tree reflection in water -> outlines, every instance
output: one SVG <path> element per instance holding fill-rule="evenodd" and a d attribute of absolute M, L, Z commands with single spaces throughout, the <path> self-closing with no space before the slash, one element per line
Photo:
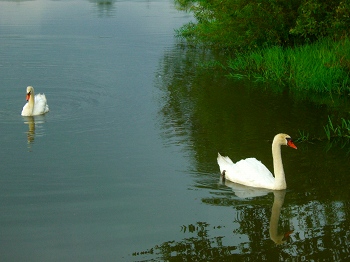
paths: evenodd
<path fill-rule="evenodd" d="M 177 47 L 173 54 L 169 51 L 165 56 L 157 76 L 158 85 L 163 94 L 160 100 L 160 125 L 165 143 L 183 147 L 186 154 L 191 157 L 193 170 L 194 188 L 206 191 L 208 196 L 202 197 L 201 202 L 211 206 L 222 206 L 233 209 L 232 224 L 215 226 L 203 221 L 184 226 L 179 225 L 186 237 L 179 241 L 169 240 L 148 250 L 135 252 L 134 257 L 167 261 L 280 261 L 288 260 L 317 261 L 342 261 L 350 258 L 350 221 L 350 192 L 347 186 L 350 182 L 348 174 L 348 158 L 343 153 L 335 152 L 327 153 L 323 143 L 300 145 L 298 160 L 301 164 L 290 169 L 286 160 L 286 170 L 296 170 L 288 173 L 288 192 L 273 192 L 274 202 L 271 201 L 271 192 L 251 193 L 252 189 L 234 188 L 238 185 L 218 184 L 219 173 L 216 161 L 216 154 L 224 148 L 231 151 L 238 150 L 243 156 L 250 157 L 252 150 L 256 150 L 257 137 L 270 137 L 271 130 L 280 130 L 282 122 L 284 130 L 295 130 L 295 122 L 309 130 L 324 130 L 319 117 L 327 119 L 328 108 L 291 100 L 288 94 L 279 91 L 275 93 L 265 93 L 260 90 L 246 91 L 244 87 L 232 84 L 217 71 L 205 72 L 203 68 L 204 61 L 210 60 L 212 56 L 209 52 L 193 50 L 185 47 L 180 55 Z M 255 148 L 249 148 L 237 139 L 245 133 Z M 273 104 L 274 110 L 265 110 L 267 104 Z M 262 162 L 269 163 L 271 157 L 269 154 Z M 284 121 L 286 113 L 290 116 L 289 122 Z M 267 118 L 278 120 L 274 122 L 266 122 Z M 233 226 L 233 231 L 222 230 Z M 266 148 L 270 149 L 270 143 L 266 143 Z M 244 202 L 239 197 L 247 198 Z"/>
<path fill-rule="evenodd" d="M 89 0 L 89 2 L 93 3 L 98 13 L 99 17 L 107 17 L 114 16 L 115 14 L 115 8 L 116 10 L 115 3 L 118 1 L 114 0 Z"/>
<path fill-rule="evenodd" d="M 286 192 L 282 191 L 275 191 L 272 209 L 260 204 L 251 206 L 243 205 L 235 207 L 237 214 L 232 222 L 240 226 L 231 233 L 241 239 L 240 243 L 236 245 L 224 244 L 226 236 L 212 236 L 221 226 L 212 226 L 205 222 L 201 222 L 181 227 L 184 233 L 189 232 L 194 236 L 178 241 L 168 241 L 142 252 L 135 252 L 132 256 L 150 256 L 154 259 L 165 261 L 283 261 L 291 259 L 310 261 L 342 261 L 349 258 L 349 223 L 343 220 L 339 225 L 327 226 L 317 220 L 324 217 L 325 213 L 319 211 L 317 214 L 308 212 L 308 208 L 321 208 L 318 203 L 298 207 L 288 206 L 283 209 L 280 217 L 281 210 Z M 295 231 L 291 234 L 290 227 L 294 227 Z M 226 201 L 222 204 L 227 205 Z"/>

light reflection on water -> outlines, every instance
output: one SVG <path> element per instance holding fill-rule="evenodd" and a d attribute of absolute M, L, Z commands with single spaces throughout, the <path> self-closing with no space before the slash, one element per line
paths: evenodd
<path fill-rule="evenodd" d="M 31 144 L 34 143 L 36 137 L 40 137 L 44 135 L 45 133 L 44 129 L 45 117 L 44 115 L 39 115 L 41 116 L 35 116 L 23 117 L 24 124 L 27 125 L 28 125 L 28 131 L 26 132 L 27 136 L 28 149 L 29 148 L 31 148 Z"/>
<path fill-rule="evenodd" d="M 283 154 L 288 186 L 283 202 L 276 192 L 260 192 L 252 197 L 251 189 L 221 184 L 216 159 L 218 150 L 233 157 L 234 161 L 254 155 L 271 169 L 271 141 L 275 133 L 283 131 L 295 137 L 299 128 L 318 133 L 331 109 L 293 98 L 289 93 L 264 91 L 262 86 L 228 80 L 219 72 L 209 72 L 198 66 L 212 55 L 206 51 L 185 48 L 174 41 L 173 32 L 189 19 L 187 15 L 177 13 L 169 2 L 159 1 L 49 1 L 31 1 L 22 3 L 0 2 L 0 60 L 3 96 L 0 111 L 1 124 L 0 223 L 0 248 L 3 259 L 32 261 L 45 260 L 122 260 L 163 259 L 222 260 L 272 260 L 295 258 L 317 259 L 323 257 L 339 260 L 347 257 L 349 204 L 348 199 L 348 157 L 338 148 L 326 151 L 324 142 L 298 144 L 297 152 L 284 150 Z M 46 94 L 51 111 L 44 116 L 25 119 L 19 115 L 24 102 L 23 91 L 28 84 Z M 294 232 L 280 245 L 281 237 L 290 231 Z"/>

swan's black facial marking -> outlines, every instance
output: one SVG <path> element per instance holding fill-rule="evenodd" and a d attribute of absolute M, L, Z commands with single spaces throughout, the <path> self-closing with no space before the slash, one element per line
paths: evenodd
<path fill-rule="evenodd" d="M 294 143 L 291 137 L 286 137 L 287 144 L 293 143 L 292 144 Z"/>
<path fill-rule="evenodd" d="M 286 137 L 286 143 L 287 141 L 286 145 L 292 148 L 297 149 L 297 148 L 293 141 L 291 137 Z"/>

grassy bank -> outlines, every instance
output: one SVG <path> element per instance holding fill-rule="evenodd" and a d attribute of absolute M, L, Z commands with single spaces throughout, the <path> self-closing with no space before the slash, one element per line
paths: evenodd
<path fill-rule="evenodd" d="M 336 42 L 329 39 L 324 39 L 314 43 L 292 48 L 291 47 L 285 48 L 280 47 L 264 48 L 248 53 L 243 53 L 239 54 L 234 58 L 229 60 L 228 65 L 230 72 L 230 76 L 236 78 L 248 78 L 253 80 L 270 82 L 278 82 L 282 84 L 287 84 L 292 88 L 302 90 L 307 90 L 322 93 L 327 92 L 341 94 L 346 94 L 350 92 L 350 39 L 346 38 Z"/>

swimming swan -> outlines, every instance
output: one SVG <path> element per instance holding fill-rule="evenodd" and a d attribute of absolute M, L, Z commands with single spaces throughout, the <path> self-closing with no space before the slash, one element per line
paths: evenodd
<path fill-rule="evenodd" d="M 286 189 L 286 183 L 281 154 L 281 145 L 286 145 L 295 149 L 297 149 L 290 136 L 286 134 L 278 134 L 273 138 L 272 149 L 273 162 L 275 178 L 273 175 L 262 163 L 255 158 L 249 158 L 233 163 L 229 157 L 223 157 L 218 153 L 217 161 L 220 168 L 220 172 L 224 178 L 236 183 L 248 186 L 276 190 Z"/>
<path fill-rule="evenodd" d="M 38 94 L 34 96 L 34 89 L 32 86 L 28 86 L 26 90 L 27 95 L 26 96 L 26 100 L 28 101 L 24 106 L 21 113 L 22 116 L 30 116 L 41 115 L 46 113 L 50 110 L 49 109 L 46 98 L 47 97 L 43 94 Z"/>

